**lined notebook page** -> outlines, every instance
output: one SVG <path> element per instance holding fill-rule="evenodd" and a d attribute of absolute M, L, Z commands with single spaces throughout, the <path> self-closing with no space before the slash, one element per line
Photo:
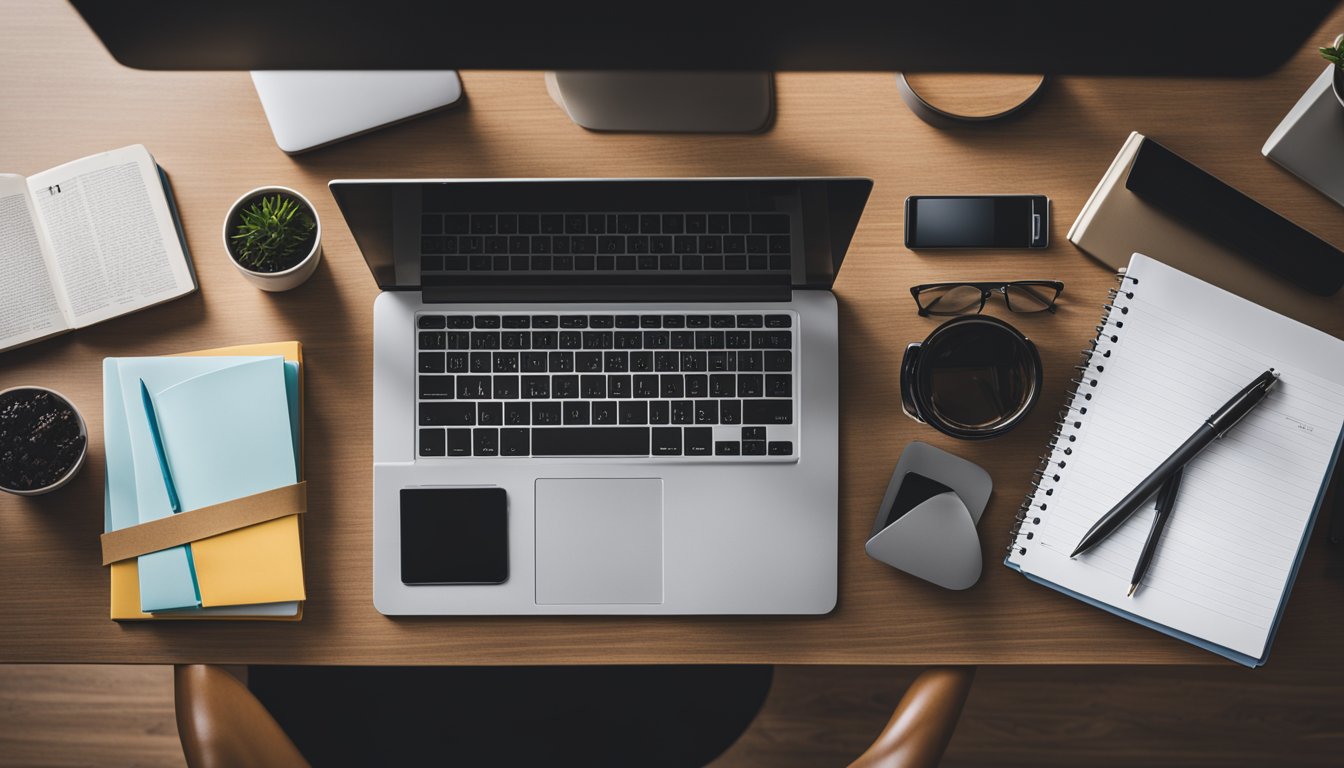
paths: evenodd
<path fill-rule="evenodd" d="M 1263 656 L 1344 427 L 1344 343 L 1136 253 L 1120 295 L 1076 397 L 1010 560 L 1032 575 L 1150 620 L 1254 658 Z M 1153 518 L 1153 500 L 1103 543 L 1075 559 L 1067 557 L 1089 528 L 1239 390 L 1269 367 L 1281 373 L 1280 381 L 1261 405 L 1187 466 L 1176 504 L 1142 587 L 1132 599 L 1124 596 Z"/>

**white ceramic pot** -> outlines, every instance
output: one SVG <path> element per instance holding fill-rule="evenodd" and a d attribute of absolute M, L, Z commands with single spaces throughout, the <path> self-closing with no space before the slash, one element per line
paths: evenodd
<path fill-rule="evenodd" d="M 315 271 L 322 258 L 321 222 L 314 206 L 305 196 L 293 189 L 281 186 L 266 186 L 251 190 L 238 198 L 230 208 L 225 218 L 222 232 L 225 249 L 233 266 L 252 284 L 264 291 L 277 292 L 290 290 L 304 283 Z M 250 270 L 238 263 L 230 246 L 231 223 L 241 207 L 257 195 L 278 194 L 289 196 L 299 201 L 308 208 L 316 224 L 314 245 L 306 257 L 294 266 L 284 271 L 269 273 Z"/>
<path fill-rule="evenodd" d="M 1332 84 L 1334 93 L 1343 108 L 1344 106 L 1344 69 L 1335 64 Z M 1344 34 L 1337 36 L 1333 44 L 1336 49 L 1339 49 L 1341 43 L 1344 43 Z"/>
<path fill-rule="evenodd" d="M 22 496 L 35 496 L 49 493 L 66 485 L 76 476 L 84 463 L 88 452 L 88 436 L 86 424 L 79 410 L 70 399 L 59 393 L 46 387 L 27 385 L 10 388 L 0 391 L 0 396 L 17 391 L 34 390 L 46 392 L 54 396 L 66 404 L 72 410 L 78 422 L 80 434 L 84 439 L 84 444 L 79 456 L 71 468 L 57 480 L 51 484 L 41 488 L 25 490 L 15 489 L 0 485 L 0 491 Z"/>

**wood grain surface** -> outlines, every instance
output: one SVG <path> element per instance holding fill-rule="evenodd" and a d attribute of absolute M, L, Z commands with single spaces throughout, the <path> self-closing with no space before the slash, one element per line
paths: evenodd
<path fill-rule="evenodd" d="M 83 410 L 91 432 L 90 462 L 70 487 L 41 499 L 0 498 L 0 661 L 414 664 L 708 662 L 888 664 L 959 663 L 1222 663 L 1218 658 L 1030 583 L 998 563 L 1013 516 L 1113 276 L 1065 241 L 1068 226 L 1131 129 L 1145 132 L 1336 244 L 1344 246 L 1344 218 L 1339 207 L 1262 157 L 1258 148 L 1323 66 L 1313 49 L 1344 25 L 1338 12 L 1283 71 L 1257 81 L 1059 79 L 1030 112 L 1010 124 L 941 132 L 922 123 L 900 103 L 891 73 L 780 75 L 777 120 L 770 132 L 747 136 L 605 135 L 579 129 L 548 99 L 540 73 L 465 72 L 466 105 L 300 157 L 276 149 L 247 73 L 151 73 L 118 66 L 69 6 L 42 0 L 12 0 L 0 6 L 0 170 L 29 174 L 88 154 L 137 142 L 147 145 L 173 180 L 202 290 L 187 298 L 0 356 L 0 387 L 37 383 L 63 391 Z M 341 177 L 699 176 L 863 175 L 877 183 L 836 286 L 843 329 L 839 603 L 832 615 L 805 618 L 386 618 L 371 601 L 371 309 L 377 290 L 324 184 Z M 108 577 L 98 558 L 104 480 L 100 364 L 105 356 L 164 354 L 225 345 L 298 338 L 306 347 L 309 513 L 305 531 L 308 602 L 300 624 L 117 624 L 108 619 Z M 897 366 L 906 343 L 924 338 L 937 324 L 916 315 L 907 287 L 934 280 L 1038 277 L 1062 279 L 1068 286 L 1058 315 L 1012 319 L 1040 348 L 1046 369 L 1045 396 L 1027 423 L 1007 437 L 981 444 L 956 443 L 904 418 L 898 405 Z M 944 591 L 867 559 L 861 547 L 892 469 L 904 445 L 919 438 L 986 466 L 997 486 L 980 528 L 987 568 L 979 585 L 961 594 Z M 220 240 L 221 219 L 236 196 L 263 183 L 293 186 L 314 201 L 324 222 L 326 258 L 311 282 L 294 292 L 270 296 L 251 287 L 228 265 Z M 1050 248 L 1043 252 L 916 254 L 902 248 L 902 202 L 910 194 L 997 193 L 1049 194 L 1055 204 Z M 1275 659 L 1322 660 L 1337 652 L 1344 619 L 1344 554 L 1327 544 L 1324 524 L 1315 531 L 1274 650 Z M 1327 331 L 1344 334 L 1344 311 Z"/>

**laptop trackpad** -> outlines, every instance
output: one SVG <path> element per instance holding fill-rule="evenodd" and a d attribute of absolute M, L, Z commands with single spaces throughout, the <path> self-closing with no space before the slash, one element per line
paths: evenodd
<path fill-rule="evenodd" d="M 536 604 L 658 604 L 663 602 L 663 519 L 661 479 L 538 479 L 535 484 L 536 562 Z"/>

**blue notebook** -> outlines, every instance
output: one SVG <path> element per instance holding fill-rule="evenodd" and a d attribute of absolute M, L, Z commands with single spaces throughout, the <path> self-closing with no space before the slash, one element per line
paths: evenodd
<path fill-rule="evenodd" d="M 267 403 L 278 401 L 284 405 L 278 425 L 268 424 L 274 414 L 267 412 L 268 428 L 276 428 L 284 434 L 289 473 L 293 474 L 298 452 L 298 365 L 276 357 L 245 356 L 241 357 L 173 357 L 109 358 L 104 361 L 104 404 L 107 463 L 105 530 L 115 530 L 172 514 L 141 397 L 139 381 L 143 379 L 154 394 L 197 377 L 267 360 L 253 386 L 265 386 Z M 141 608 L 145 612 L 195 608 L 201 603 L 188 547 L 177 547 L 139 557 Z M 273 604 L 279 615 L 292 615 L 297 607 L 293 604 Z"/>
<path fill-rule="evenodd" d="M 1136 253 L 1108 308 L 1052 444 L 1019 514 L 1006 564 L 1036 581 L 1095 606 L 1252 667 L 1265 663 L 1344 439 L 1344 342 Z M 1075 559 L 1068 556 L 1087 530 L 1244 385 L 1270 367 L 1282 375 L 1267 400 L 1187 466 L 1173 512 L 1141 587 L 1133 597 L 1126 597 L 1132 573 L 1153 519 L 1152 501 L 1101 544 Z"/>

